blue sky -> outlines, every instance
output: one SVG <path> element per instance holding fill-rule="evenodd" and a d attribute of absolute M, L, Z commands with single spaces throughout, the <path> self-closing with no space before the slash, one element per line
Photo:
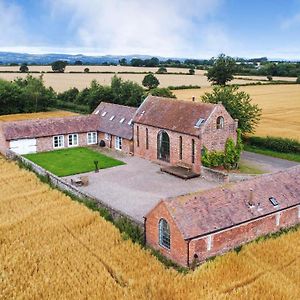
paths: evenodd
<path fill-rule="evenodd" d="M 283 58 L 300 59 L 300 0 L 186 0 L 34 0 L 0 0 L 0 51 L 12 51 L 34 53 L 47 53 L 51 52 L 70 53 L 79 53 L 96 55 L 113 54 L 144 54 L 174 57 L 184 57 L 207 58 L 217 55 L 222 52 L 233 56 L 252 57 L 267 56 L 271 58 Z"/>

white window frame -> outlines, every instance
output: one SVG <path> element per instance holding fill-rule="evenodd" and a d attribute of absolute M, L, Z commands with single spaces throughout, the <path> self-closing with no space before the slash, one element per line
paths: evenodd
<path fill-rule="evenodd" d="M 98 141 L 97 132 L 88 132 L 87 135 L 87 144 L 90 145 L 97 144 Z"/>
<path fill-rule="evenodd" d="M 64 148 L 64 135 L 56 135 L 58 136 L 53 136 L 53 148 L 56 149 Z M 55 140 L 57 137 L 57 144 L 59 145 L 55 146 Z"/>
<path fill-rule="evenodd" d="M 68 147 L 75 147 L 79 145 L 79 135 L 76 133 L 72 134 L 69 134 L 68 137 Z M 76 144 L 74 143 L 75 139 L 75 135 L 76 137 Z M 71 138 L 71 144 L 70 141 L 70 136 Z"/>
<path fill-rule="evenodd" d="M 118 150 L 122 150 L 122 146 L 123 142 L 122 137 L 116 136 L 115 139 L 115 149 Z"/>
<path fill-rule="evenodd" d="M 108 141 L 112 140 L 111 139 L 111 135 L 107 133 L 104 134 L 104 139 Z"/>
<path fill-rule="evenodd" d="M 168 250 L 171 250 L 171 233 L 170 226 L 167 220 L 163 218 L 162 217 L 159 221 L 158 225 L 159 235 L 159 245 L 164 248 Z M 163 228 L 163 224 L 167 225 L 166 226 L 166 228 Z M 164 232 L 164 229 L 168 230 L 166 231 L 168 232 Z"/>

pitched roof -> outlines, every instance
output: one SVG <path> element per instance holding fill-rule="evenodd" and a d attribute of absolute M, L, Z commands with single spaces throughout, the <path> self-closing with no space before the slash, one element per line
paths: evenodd
<path fill-rule="evenodd" d="M 120 105 L 111 103 L 101 102 L 98 107 L 94 110 L 93 114 L 99 116 L 100 121 L 98 130 L 102 132 L 108 133 L 117 136 L 131 140 L 133 137 L 133 128 L 131 124 L 133 117 L 136 112 L 137 108 Z"/>
<path fill-rule="evenodd" d="M 3 130 L 6 140 L 11 140 L 29 138 L 43 137 L 57 135 L 61 134 L 78 133 L 88 132 L 93 131 L 97 131 L 99 124 L 99 119 L 94 115 L 90 115 L 86 116 L 74 116 L 58 118 L 42 119 L 19 121 L 11 122 L 7 122 L 3 124 Z"/>
<path fill-rule="evenodd" d="M 277 211 L 278 210 L 300 204 L 300 165 L 289 169 L 275 173 L 262 175 L 249 180 L 227 185 L 209 190 L 169 199 L 163 201 L 185 239 L 189 239 L 233 226 Z M 280 205 L 274 207 L 269 198 L 274 197 Z M 250 207 L 249 202 L 253 202 L 256 206 Z"/>
<path fill-rule="evenodd" d="M 200 129 L 195 127 L 200 118 L 205 122 L 211 114 L 217 105 L 213 104 L 180 100 L 169 98 L 150 96 L 147 97 L 139 108 L 134 118 L 134 122 L 142 124 L 170 130 L 188 134 L 197 136 L 200 132 Z"/>

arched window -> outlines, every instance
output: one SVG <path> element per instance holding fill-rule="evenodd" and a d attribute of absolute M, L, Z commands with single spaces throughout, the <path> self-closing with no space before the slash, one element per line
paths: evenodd
<path fill-rule="evenodd" d="M 179 160 L 182 160 L 183 156 L 183 149 L 182 140 L 182 136 L 180 136 L 179 139 Z"/>
<path fill-rule="evenodd" d="M 169 136 L 166 131 L 163 131 L 163 130 L 159 132 L 157 136 L 157 158 L 164 161 L 169 162 L 170 160 L 170 141 Z"/>
<path fill-rule="evenodd" d="M 148 151 L 149 147 L 149 139 L 148 128 L 146 128 L 146 148 Z"/>
<path fill-rule="evenodd" d="M 165 219 L 161 219 L 159 222 L 159 244 L 163 247 L 170 249 L 170 228 L 168 223 Z"/>
<path fill-rule="evenodd" d="M 192 162 L 194 165 L 195 161 L 195 141 L 196 140 L 192 139 L 192 154 L 191 152 L 192 156 Z"/>
<path fill-rule="evenodd" d="M 223 129 L 224 127 L 224 118 L 221 116 L 220 115 L 217 119 L 216 126 L 217 129 Z"/>

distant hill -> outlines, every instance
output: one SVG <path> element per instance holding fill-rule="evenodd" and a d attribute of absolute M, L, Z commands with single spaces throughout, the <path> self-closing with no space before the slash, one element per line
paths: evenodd
<path fill-rule="evenodd" d="M 77 61 L 81 61 L 85 64 L 94 64 L 113 63 L 118 64 L 120 59 L 125 58 L 129 62 L 134 58 L 149 59 L 153 56 L 143 55 L 134 55 L 116 56 L 112 55 L 98 56 L 88 56 L 80 54 L 75 55 L 67 54 L 32 54 L 22 53 L 4 52 L 0 52 L 0 65 L 19 64 L 26 63 L 30 65 L 34 64 L 41 65 L 46 65 L 50 64 L 54 61 L 58 60 L 62 60 L 66 61 L 70 64 L 74 64 L 76 60 Z M 163 61 L 169 58 L 162 57 L 157 57 Z M 184 58 L 175 58 L 183 62 Z"/>

